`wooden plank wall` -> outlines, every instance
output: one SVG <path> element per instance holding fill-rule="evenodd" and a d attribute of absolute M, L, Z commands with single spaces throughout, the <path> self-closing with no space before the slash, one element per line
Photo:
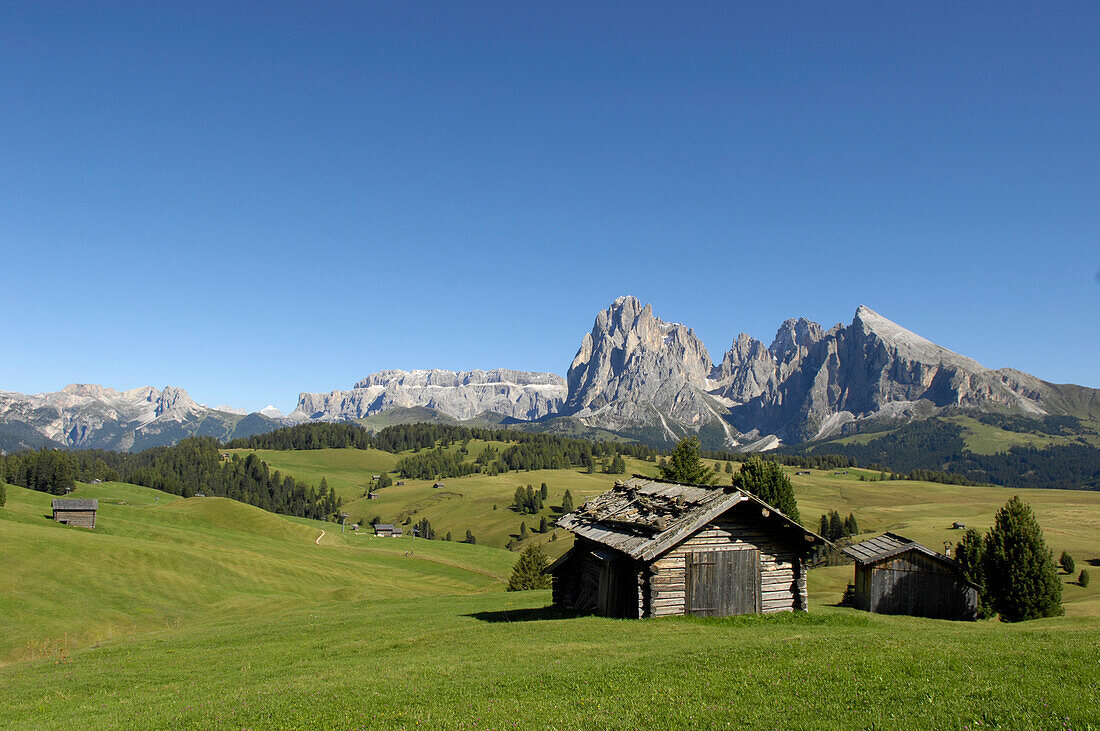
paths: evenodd
<path fill-rule="evenodd" d="M 977 591 L 958 578 L 956 573 L 942 563 L 916 551 L 908 551 L 871 566 L 870 591 L 869 602 L 871 611 L 886 614 L 901 614 L 934 618 L 968 620 L 976 619 L 977 610 Z"/>
<path fill-rule="evenodd" d="M 78 527 L 94 529 L 96 512 L 91 510 L 81 511 L 64 510 L 54 511 L 54 517 L 55 521 Z"/>
<path fill-rule="evenodd" d="M 689 539 L 652 562 L 649 570 L 650 616 L 677 615 L 687 612 L 687 561 L 692 551 L 760 550 L 761 570 L 761 611 L 765 613 L 808 608 L 805 564 L 803 558 L 776 536 L 775 531 L 759 522 L 733 521 L 729 513 L 704 527 Z"/>

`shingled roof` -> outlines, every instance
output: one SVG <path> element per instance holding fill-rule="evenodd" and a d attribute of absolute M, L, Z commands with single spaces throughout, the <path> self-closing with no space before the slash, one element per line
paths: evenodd
<path fill-rule="evenodd" d="M 53 499 L 52 504 L 52 510 L 62 510 L 85 511 L 98 509 L 98 499 Z"/>
<path fill-rule="evenodd" d="M 735 505 L 746 501 L 758 504 L 764 516 L 785 527 L 795 529 L 807 538 L 807 547 L 828 542 L 754 496 L 731 487 L 698 486 L 664 482 L 644 477 L 637 476 L 624 481 L 616 481 L 614 488 L 588 501 L 579 509 L 559 519 L 556 524 L 594 542 L 610 547 L 636 559 L 649 560 L 675 545 Z"/>
<path fill-rule="evenodd" d="M 894 556 L 909 550 L 914 550 L 929 556 L 949 560 L 948 558 L 912 540 L 890 532 L 881 535 L 844 548 L 841 551 L 861 564 L 875 563 Z"/>

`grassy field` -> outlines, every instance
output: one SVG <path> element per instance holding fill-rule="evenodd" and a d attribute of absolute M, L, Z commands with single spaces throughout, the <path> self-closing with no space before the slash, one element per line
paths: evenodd
<path fill-rule="evenodd" d="M 73 648 L 125 634 L 186 624 L 200 618 L 224 617 L 336 598 L 383 597 L 402 598 L 501 589 L 515 557 L 510 553 L 486 547 L 418 541 L 414 558 L 405 558 L 406 542 L 341 534 L 334 524 L 285 518 L 221 497 L 181 499 L 145 488 L 112 483 L 78 488 L 72 495 L 99 498 L 100 508 L 95 532 L 69 527 L 49 521 L 51 495 L 9 486 L 7 506 L 0 510 L 0 554 L 4 557 L 0 600 L 0 661 L 64 654 Z"/>
<path fill-rule="evenodd" d="M 1 727 L 20 728 L 639 728 L 1100 728 L 1100 581 L 1086 589 L 1066 583 L 1066 616 L 1011 626 L 995 621 L 964 623 L 871 615 L 835 606 L 852 567 L 817 568 L 809 573 L 810 613 L 767 618 L 626 620 L 563 616 L 548 607 L 548 592 L 505 593 L 502 588 L 516 554 L 491 546 L 353 535 L 330 523 L 274 515 L 216 497 L 183 499 L 131 485 L 80 486 L 75 495 L 100 499 L 99 527 L 93 532 L 54 524 L 47 518 L 51 496 L 9 486 L 7 507 L 0 509 L 0 617 Z M 895 530 L 937 548 L 960 533 L 947 528 L 956 519 L 982 529 L 1013 491 L 907 482 L 860 481 L 875 474 L 853 470 L 795 476 L 800 508 L 810 524 L 824 510 L 854 511 L 866 531 Z M 555 505 L 567 485 L 579 502 L 615 478 L 568 470 L 446 480 L 458 496 L 421 507 L 415 515 L 457 526 L 485 515 L 519 518 L 506 508 L 517 484 L 548 482 Z M 1100 495 L 1061 491 L 1019 491 L 1035 508 L 1052 548 L 1074 552 L 1079 566 L 1100 560 Z M 360 469 L 379 469 L 376 455 L 334 451 L 264 454 L 299 478 L 293 467 L 353 484 Z M 403 491 L 388 487 L 372 507 L 444 492 L 410 482 Z M 653 470 L 653 464 L 629 461 L 628 471 Z M 569 545 L 564 534 L 551 548 Z"/>
<path fill-rule="evenodd" d="M 880 473 L 869 470 L 808 470 L 810 475 L 798 475 L 800 468 L 784 468 L 792 478 L 804 523 L 816 531 L 820 515 L 831 510 L 855 514 L 865 536 L 892 530 L 942 552 L 945 541 L 957 542 L 964 531 L 950 529 L 955 521 L 986 531 L 996 511 L 1015 493 L 1032 505 L 1056 555 L 1068 550 L 1083 568 L 1089 559 L 1100 560 L 1100 492 L 1010 489 L 995 487 L 965 487 L 913 481 L 878 481 Z M 373 515 L 397 524 L 427 518 L 440 537 L 450 531 L 455 540 L 461 540 L 469 528 L 481 544 L 503 548 L 511 539 L 519 549 L 531 542 L 543 544 L 551 558 L 563 554 L 572 543 L 571 534 L 560 530 L 545 534 L 533 533 L 543 515 L 552 524 L 566 488 L 570 490 L 577 505 L 609 488 L 616 477 L 598 473 L 589 475 L 580 470 L 510 472 L 499 476 L 474 475 L 444 480 L 445 488 L 433 489 L 433 481 L 406 480 L 406 485 L 381 489 L 376 500 L 356 499 L 343 508 L 351 515 L 350 522 L 368 521 Z M 383 453 L 348 449 L 305 452 L 257 452 L 272 467 L 316 484 L 324 474 L 332 485 L 370 478 L 370 469 L 379 469 Z M 550 502 L 540 515 L 521 515 L 510 510 L 516 487 L 531 484 L 537 489 L 545 481 L 550 491 Z M 1100 581 L 1087 588 L 1066 585 L 1067 612 L 1100 615 Z M 839 596 L 852 573 L 847 567 L 822 588 Z M 627 458 L 627 473 L 656 474 L 656 464 Z M 529 539 L 518 542 L 519 522 L 527 523 Z M 372 466 L 356 473 L 357 459 Z M 471 458 L 480 453 L 477 443 L 470 443 Z M 723 470 L 721 482 L 729 479 Z"/>

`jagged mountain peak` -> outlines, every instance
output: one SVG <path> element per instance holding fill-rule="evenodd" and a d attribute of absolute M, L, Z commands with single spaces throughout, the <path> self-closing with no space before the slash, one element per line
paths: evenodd
<path fill-rule="evenodd" d="M 798 357 L 823 338 L 824 334 L 822 326 L 816 322 L 803 318 L 793 318 L 785 321 L 777 331 L 769 350 L 775 359 L 781 363 L 788 362 Z"/>

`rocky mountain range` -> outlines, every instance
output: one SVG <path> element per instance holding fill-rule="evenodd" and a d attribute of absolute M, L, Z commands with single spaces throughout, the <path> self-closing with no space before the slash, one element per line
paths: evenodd
<path fill-rule="evenodd" d="M 162 390 L 146 387 L 123 391 L 91 384 L 72 384 L 57 392 L 29 395 L 0 391 L 0 451 L 10 452 L 25 448 L 50 447 L 93 448 L 126 451 L 171 444 L 189 436 L 206 435 L 226 439 L 262 433 L 282 426 L 284 422 L 258 413 L 248 414 L 212 409 L 194 402 L 184 389 L 168 386 Z"/>
<path fill-rule="evenodd" d="M 597 315 L 564 377 L 554 374 L 499 369 L 458 372 L 445 370 L 383 371 L 367 376 L 346 390 L 300 394 L 295 410 L 284 418 L 274 406 L 249 415 L 226 406 L 211 409 L 196 403 L 180 388 L 144 388 L 121 392 L 100 386 L 72 385 L 59 392 L 30 396 L 0 391 L 0 451 L 43 445 L 132 449 L 171 443 L 194 433 L 232 439 L 299 422 L 361 420 L 389 412 L 401 420 L 436 418 L 633 439 L 663 445 L 695 432 L 711 448 L 761 450 L 916 420 L 949 410 L 980 410 L 1036 416 L 1065 415 L 1100 421 L 1100 389 L 1053 384 L 1013 369 L 993 370 L 911 332 L 866 307 L 859 306 L 851 323 L 826 328 L 803 318 L 786 320 L 768 345 L 742 332 L 717 364 L 690 327 L 661 320 L 635 297 L 621 297 Z"/>
<path fill-rule="evenodd" d="M 384 371 L 372 374 L 358 382 L 349 390 L 321 394 L 315 393 L 300 393 L 297 408 L 287 417 L 295 421 L 314 420 L 355 420 L 396 408 L 422 407 L 435 410 L 459 420 L 467 420 L 488 412 L 521 421 L 532 421 L 557 413 L 561 410 L 567 391 L 565 379 L 553 373 L 536 373 L 502 369 L 459 372 L 444 370 Z"/>

